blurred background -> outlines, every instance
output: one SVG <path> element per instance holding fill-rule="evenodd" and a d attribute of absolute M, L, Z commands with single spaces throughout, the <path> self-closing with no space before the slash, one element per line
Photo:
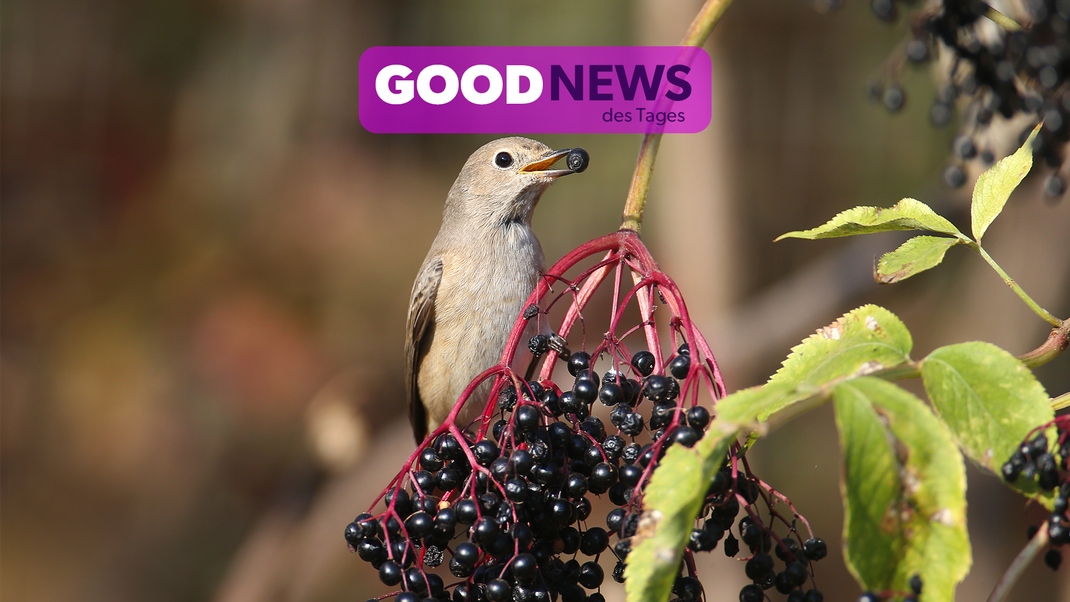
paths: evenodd
<path fill-rule="evenodd" d="M 386 593 L 372 569 L 346 550 L 343 527 L 365 509 L 412 449 L 402 385 L 402 333 L 411 282 L 439 225 L 444 196 L 468 154 L 494 136 L 383 136 L 363 131 L 357 117 L 357 62 L 362 50 L 374 45 L 672 45 L 681 38 L 699 3 L 646 0 L 530 3 L 252 0 L 125 1 L 9 0 L 0 9 L 2 187 L 0 477 L 0 597 L 7 601 L 357 601 Z M 747 0 L 732 5 L 706 46 L 714 61 L 714 119 L 703 134 L 664 138 L 643 235 L 664 269 L 676 279 L 719 358 L 730 390 L 762 383 L 797 341 L 860 303 L 880 303 L 900 315 L 915 335 L 915 358 L 939 345 L 979 339 L 1021 354 L 1042 343 L 1048 330 L 974 254 L 954 249 L 941 268 L 888 288 L 872 284 L 872 263 L 903 237 L 772 242 L 782 232 L 816 226 L 843 209 L 916 197 L 966 225 L 970 185 L 952 191 L 940 179 L 958 123 L 937 130 L 928 121 L 936 80 L 929 66 L 894 73 L 908 95 L 904 108 L 892 115 L 866 97 L 870 83 L 888 78 L 885 61 L 902 47 L 909 25 L 880 23 L 860 1 L 824 15 L 806 0 Z M 758 474 L 792 498 L 833 550 L 816 575 L 826 600 L 853 600 L 859 593 L 839 554 L 838 447 L 831 413 L 826 407 L 775 433 L 755 452 Z M 541 203 L 534 222 L 550 262 L 586 240 L 617 229 L 640 136 L 543 135 L 551 147 L 586 146 L 592 158 L 590 170 L 556 185 Z M 1070 201 L 1042 196 L 1039 175 L 1026 180 L 986 238 L 991 255 L 1041 304 L 1061 318 L 1070 314 Z M 998 483 L 970 469 L 969 515 L 975 565 L 958 599 L 983 600 L 1043 515 Z M 1070 568 L 1055 574 L 1037 562 L 1011 596 L 1012 600 L 1070 600 Z M 707 598 L 712 602 L 737 600 L 743 568 L 716 550 L 708 559 Z M 1063 356 L 1037 373 L 1052 395 L 1070 389 L 1069 359 Z M 985 143 L 999 158 L 1017 146 L 1018 124 Z M 611 583 L 606 598 L 623 599 Z"/>

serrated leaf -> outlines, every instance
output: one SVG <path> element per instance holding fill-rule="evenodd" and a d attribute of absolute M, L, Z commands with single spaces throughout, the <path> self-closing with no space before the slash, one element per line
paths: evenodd
<path fill-rule="evenodd" d="M 836 419 L 843 450 L 843 479 L 840 486 L 845 508 L 844 544 L 847 566 L 865 591 L 908 591 L 911 575 L 921 575 L 926 602 L 953 601 L 955 585 L 965 576 L 972 561 L 965 517 L 965 473 L 962 457 L 946 427 L 921 400 L 897 386 L 877 378 L 865 377 L 841 383 L 834 388 Z"/>
<path fill-rule="evenodd" d="M 960 239 L 943 237 L 923 236 L 917 236 L 908 240 L 894 251 L 884 254 L 879 261 L 876 269 L 875 278 L 878 283 L 887 284 L 896 282 L 932 268 L 941 263 L 948 249 L 953 246 L 962 242 Z"/>
<path fill-rule="evenodd" d="M 735 440 L 736 429 L 715 419 L 704 436 L 692 449 L 676 444 L 668 450 L 653 474 L 644 496 L 644 507 L 628 558 L 625 573 L 626 602 L 662 602 L 668 599 L 680 567 L 681 559 L 697 515 L 702 506 L 711 480 L 724 462 L 729 445 Z"/>
<path fill-rule="evenodd" d="M 908 361 L 912 343 L 911 335 L 899 319 L 886 309 L 873 305 L 865 305 L 849 312 L 828 326 L 824 327 L 794 347 L 782 366 L 769 380 L 767 385 L 788 385 L 792 390 L 779 402 L 766 403 L 766 407 L 758 416 L 760 421 L 789 405 L 814 393 L 816 389 L 833 381 L 850 376 L 860 376 Z"/>
<path fill-rule="evenodd" d="M 971 225 L 975 240 L 979 242 L 989 226 L 1001 212 L 1011 194 L 1030 170 L 1032 165 L 1032 144 L 1042 125 L 1038 124 L 1020 149 L 1013 154 L 1001 160 L 979 176 L 974 188 L 971 207 Z"/>
<path fill-rule="evenodd" d="M 948 426 L 961 447 L 972 460 L 987 470 L 999 474 L 1002 466 L 1032 429 L 1053 420 L 1054 416 L 1048 395 L 1032 373 L 1019 360 L 1003 349 L 986 342 L 969 342 L 937 348 L 921 361 L 921 372 L 925 388 L 934 408 Z M 1021 479 L 1012 486 L 1027 495 L 1040 493 L 1035 483 Z M 1040 500 L 1050 506 L 1051 497 L 1049 492 Z"/>
<path fill-rule="evenodd" d="M 840 213 L 823 225 L 809 230 L 789 232 L 778 237 L 776 241 L 786 238 L 820 239 L 899 230 L 923 230 L 955 236 L 966 240 L 965 236 L 949 221 L 935 212 L 924 203 L 910 198 L 904 198 L 891 208 L 881 208 L 865 206 L 858 206 Z"/>

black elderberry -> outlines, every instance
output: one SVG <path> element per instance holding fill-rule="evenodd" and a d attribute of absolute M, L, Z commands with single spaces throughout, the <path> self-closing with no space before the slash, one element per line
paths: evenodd
<path fill-rule="evenodd" d="M 633 487 L 637 486 L 643 473 L 643 469 L 635 464 L 623 465 L 619 470 L 619 481 L 627 487 Z"/>
<path fill-rule="evenodd" d="M 345 529 L 345 539 L 350 545 L 355 546 L 359 545 L 364 539 L 363 531 L 358 522 L 355 521 L 347 525 Z"/>
<path fill-rule="evenodd" d="M 604 441 L 606 434 L 605 428 L 603 422 L 597 417 L 592 416 L 584 419 L 580 425 L 580 429 L 587 434 L 593 439 L 598 442 Z"/>
<path fill-rule="evenodd" d="M 673 587 L 673 591 L 678 597 L 681 602 L 695 602 L 702 598 L 702 588 L 701 584 L 697 578 L 689 576 L 684 576 L 677 579 Z"/>
<path fill-rule="evenodd" d="M 573 504 L 576 511 L 576 519 L 580 521 L 586 521 L 592 511 L 592 505 L 589 499 L 583 496 L 582 498 L 575 500 Z"/>
<path fill-rule="evenodd" d="M 630 464 L 638 461 L 642 453 L 641 448 L 638 443 L 633 443 L 626 446 L 622 452 L 621 459 L 626 463 Z"/>
<path fill-rule="evenodd" d="M 811 589 L 806 591 L 805 602 L 823 602 L 824 598 L 822 593 L 818 590 L 815 589 Z"/>
<path fill-rule="evenodd" d="M 805 593 L 801 590 L 795 590 L 788 595 L 786 602 L 805 602 Z"/>
<path fill-rule="evenodd" d="M 755 584 L 750 584 L 745 586 L 740 590 L 739 599 L 740 602 L 763 602 L 765 598 L 764 593 L 761 587 Z"/>
<path fill-rule="evenodd" d="M 686 425 L 681 425 L 675 429 L 672 435 L 671 442 L 676 444 L 680 444 L 689 448 L 693 446 L 699 439 L 699 433 L 694 429 Z"/>
<path fill-rule="evenodd" d="M 977 149 L 972 138 L 966 135 L 959 135 L 954 140 L 952 145 L 954 153 L 962 159 L 971 159 L 977 155 Z"/>
<path fill-rule="evenodd" d="M 723 544 L 723 550 L 727 557 L 735 557 L 738 553 L 740 549 L 739 542 L 733 534 L 729 533 Z"/>
<path fill-rule="evenodd" d="M 414 593 L 423 595 L 429 593 L 429 589 L 427 581 L 421 569 L 413 567 L 405 571 L 404 575 L 407 588 Z"/>
<path fill-rule="evenodd" d="M 624 439 L 622 437 L 615 435 L 611 435 L 606 438 L 602 445 L 602 450 L 606 458 L 610 461 L 614 461 L 620 458 L 626 444 Z"/>
<path fill-rule="evenodd" d="M 403 591 L 398 594 L 395 598 L 395 602 L 419 602 L 421 597 L 412 592 Z"/>
<path fill-rule="evenodd" d="M 420 511 L 413 514 L 405 521 L 405 527 L 409 537 L 416 539 L 421 539 L 430 535 L 434 527 L 434 520 L 428 513 Z"/>
<path fill-rule="evenodd" d="M 760 552 L 748 560 L 745 566 L 745 573 L 751 580 L 756 582 L 761 581 L 773 570 L 774 562 L 771 556 Z"/>
<path fill-rule="evenodd" d="M 456 502 L 453 507 L 456 512 L 458 522 L 470 525 L 475 523 L 478 518 L 478 508 L 475 501 L 469 498 L 465 498 Z"/>
<path fill-rule="evenodd" d="M 406 540 L 399 538 L 391 543 L 390 548 L 391 557 L 396 561 L 400 562 L 403 567 L 407 567 L 411 565 L 415 557 L 413 550 Z"/>
<path fill-rule="evenodd" d="M 809 576 L 808 570 L 803 563 L 796 561 L 788 564 L 783 572 L 786 576 L 793 587 L 799 587 L 805 583 Z"/>
<path fill-rule="evenodd" d="M 1052 545 L 1062 545 L 1070 542 L 1070 524 L 1064 516 L 1052 513 L 1048 519 L 1048 534 Z"/>
<path fill-rule="evenodd" d="M 1053 571 L 1058 569 L 1062 560 L 1062 555 L 1060 551 L 1054 548 L 1049 550 L 1045 553 L 1044 560 L 1045 565 L 1052 569 Z"/>
<path fill-rule="evenodd" d="M 615 383 L 609 383 L 602 386 L 598 393 L 598 398 L 604 405 L 611 406 L 615 406 L 624 401 L 625 397 L 622 387 Z"/>
<path fill-rule="evenodd" d="M 549 347 L 549 335 L 543 334 L 537 334 L 529 340 L 528 347 L 529 351 L 536 357 L 545 354 Z"/>
<path fill-rule="evenodd" d="M 615 544 L 613 548 L 614 553 L 621 561 L 625 560 L 630 553 L 631 549 L 631 542 L 627 539 L 622 539 Z"/>
<path fill-rule="evenodd" d="M 690 355 L 681 354 L 676 356 L 669 364 L 669 371 L 676 379 L 685 379 L 690 369 Z"/>
<path fill-rule="evenodd" d="M 421 467 L 422 468 L 433 473 L 439 470 L 443 467 L 443 461 L 436 451 L 432 447 L 428 447 L 421 451 L 419 462 Z"/>
<path fill-rule="evenodd" d="M 624 583 L 624 575 L 626 568 L 626 564 L 623 560 L 619 560 L 616 564 L 613 570 L 612 574 L 612 578 L 615 582 L 620 583 Z"/>
<path fill-rule="evenodd" d="M 598 397 L 599 391 L 596 379 L 593 381 L 589 379 L 577 378 L 573 387 L 573 393 L 577 399 L 584 404 L 590 404 Z"/>
<path fill-rule="evenodd" d="M 777 544 L 774 548 L 775 554 L 780 560 L 787 562 L 789 559 L 789 553 L 792 555 L 798 555 L 799 551 L 799 547 L 796 541 L 793 538 L 787 537 L 781 540 L 782 545 Z"/>
<path fill-rule="evenodd" d="M 916 595 L 921 595 L 923 588 L 923 582 L 921 576 L 918 574 L 914 574 L 909 580 L 909 586 L 912 592 Z"/>
<path fill-rule="evenodd" d="M 654 374 L 645 378 L 643 388 L 645 394 L 650 400 L 658 401 L 664 398 L 668 385 L 668 379 L 664 376 L 658 374 Z"/>
<path fill-rule="evenodd" d="M 501 390 L 498 397 L 498 404 L 501 409 L 508 411 L 512 410 L 515 406 L 517 401 L 517 392 L 515 386 L 511 385 L 508 385 Z"/>
<path fill-rule="evenodd" d="M 948 165 L 943 172 L 943 179 L 948 186 L 952 188 L 958 188 L 965 184 L 966 176 L 963 170 L 958 165 Z"/>
<path fill-rule="evenodd" d="M 379 571 L 379 576 L 380 580 L 384 585 L 391 586 L 399 584 L 403 577 L 403 572 L 400 565 L 394 561 L 388 560 L 381 565 Z"/>
<path fill-rule="evenodd" d="M 886 110 L 890 112 L 897 112 L 902 109 L 905 104 L 906 98 L 904 90 L 899 85 L 889 85 L 883 92 L 881 100 Z M 892 0 L 874 0 L 877 2 L 886 1 L 890 2 Z"/>
<path fill-rule="evenodd" d="M 582 401 L 575 395 L 573 391 L 570 390 L 562 392 L 558 405 L 563 413 L 575 414 L 581 411 L 581 409 L 584 405 Z"/>
<path fill-rule="evenodd" d="M 579 571 L 578 580 L 579 585 L 587 589 L 594 589 L 600 586 L 604 579 L 604 573 L 602 567 L 596 562 L 590 561 L 582 564 Z"/>
<path fill-rule="evenodd" d="M 922 39 L 916 38 L 907 43 L 906 50 L 907 58 L 913 63 L 918 64 L 926 62 L 930 57 L 928 41 Z"/>
<path fill-rule="evenodd" d="M 627 488 L 623 483 L 617 482 L 610 487 L 608 491 L 608 497 L 612 503 L 618 506 L 625 506 L 629 501 L 626 495 Z"/>
<path fill-rule="evenodd" d="M 381 562 L 386 559 L 386 553 L 385 549 L 380 541 L 376 539 L 366 539 L 357 546 L 357 551 L 359 556 L 363 561 L 371 563 Z"/>
<path fill-rule="evenodd" d="M 544 391 L 541 397 L 541 401 L 545 410 L 555 417 L 558 417 L 562 415 L 563 411 L 560 405 L 560 397 L 557 391 L 552 387 L 548 387 Z"/>
<path fill-rule="evenodd" d="M 625 412 L 621 418 L 618 427 L 622 433 L 630 437 L 634 437 L 642 433 L 644 426 L 644 420 L 642 415 L 637 412 Z"/>
<path fill-rule="evenodd" d="M 580 474 L 573 471 L 566 479 L 564 492 L 569 498 L 574 499 L 582 498 L 588 492 L 587 478 Z"/>
<path fill-rule="evenodd" d="M 709 423 L 710 419 L 709 411 L 704 406 L 694 406 L 687 411 L 686 415 L 687 423 L 694 429 L 698 431 L 704 430 Z"/>
<path fill-rule="evenodd" d="M 949 105 L 939 102 L 935 102 L 930 108 L 929 115 L 930 121 L 934 127 L 941 127 L 950 123 L 952 115 L 952 110 Z"/>
<path fill-rule="evenodd" d="M 1044 186 L 1044 192 L 1048 197 L 1055 198 L 1062 196 L 1066 189 L 1065 181 L 1057 174 L 1052 174 L 1046 179 Z"/>
<path fill-rule="evenodd" d="M 643 350 L 636 353 L 631 360 L 631 364 L 639 374 L 645 377 L 650 375 L 654 370 L 656 363 L 656 357 L 649 351 Z"/>
<path fill-rule="evenodd" d="M 562 554 L 568 555 L 575 554 L 579 549 L 581 539 L 578 530 L 570 526 L 561 529 L 558 535 L 563 545 Z"/>
<path fill-rule="evenodd" d="M 516 427 L 519 432 L 524 432 L 529 431 L 535 428 L 540 424 L 541 418 L 541 413 L 535 405 L 529 404 L 519 406 L 514 414 L 514 419 Z"/>
<path fill-rule="evenodd" d="M 1012 483 L 1016 482 L 1024 466 L 1024 462 L 1020 461 L 1016 462 L 1013 455 L 1012 459 L 1006 462 L 1002 465 L 1001 472 L 1005 482 Z"/>
<path fill-rule="evenodd" d="M 577 351 L 570 356 L 568 360 L 568 370 L 571 375 L 575 377 L 582 371 L 589 369 L 591 357 L 590 354 L 584 351 Z"/>
<path fill-rule="evenodd" d="M 782 571 L 775 574 L 774 581 L 774 585 L 778 592 L 784 594 L 788 594 L 795 588 L 790 581 L 790 579 L 786 571 Z"/>
<path fill-rule="evenodd" d="M 606 523 L 608 528 L 611 532 L 620 533 L 623 524 L 625 519 L 626 513 L 625 509 L 621 508 L 615 508 L 606 514 Z"/>
<path fill-rule="evenodd" d="M 587 448 L 583 460 L 573 463 L 572 469 L 589 477 L 592 466 L 606 460 L 599 445 L 593 444 Z"/>
<path fill-rule="evenodd" d="M 590 446 L 590 440 L 584 434 L 574 433 L 568 439 L 566 445 L 568 457 L 572 459 L 579 460 L 585 456 L 587 450 Z"/>
<path fill-rule="evenodd" d="M 881 602 L 881 598 L 878 594 L 871 592 L 865 592 L 858 598 L 857 602 Z"/>
<path fill-rule="evenodd" d="M 607 532 L 600 527 L 590 527 L 582 534 L 580 545 L 580 550 L 584 555 L 593 556 L 600 554 L 608 546 L 609 540 Z"/>
<path fill-rule="evenodd" d="M 527 483 L 521 479 L 509 479 L 504 485 L 506 499 L 514 503 L 520 503 L 524 502 L 528 495 L 528 490 Z"/>
<path fill-rule="evenodd" d="M 823 559 L 827 554 L 827 547 L 825 542 L 819 538 L 810 538 L 804 542 L 803 546 L 805 554 L 810 560 L 817 561 Z"/>
<path fill-rule="evenodd" d="M 667 377 L 667 386 L 665 394 L 665 400 L 670 401 L 676 400 L 680 392 L 680 387 L 678 382 L 675 378 Z"/>
<path fill-rule="evenodd" d="M 617 481 L 617 468 L 611 464 L 605 462 L 601 462 L 593 467 L 591 476 L 588 480 L 588 485 L 590 492 L 598 494 L 607 490 Z"/>
<path fill-rule="evenodd" d="M 507 582 L 501 579 L 491 579 L 486 585 L 486 593 L 487 599 L 491 602 L 504 602 L 510 599 L 512 593 L 511 588 Z"/>
<path fill-rule="evenodd" d="M 1046 452 L 1039 455 L 1037 462 L 1037 472 L 1038 484 L 1040 488 L 1046 491 L 1051 491 L 1058 485 L 1060 480 L 1056 460 L 1052 454 Z"/>

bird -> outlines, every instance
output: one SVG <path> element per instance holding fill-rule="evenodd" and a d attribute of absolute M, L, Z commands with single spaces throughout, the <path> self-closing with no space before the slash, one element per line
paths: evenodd
<path fill-rule="evenodd" d="M 467 160 L 447 195 L 440 230 L 419 270 L 411 292 L 406 331 L 406 390 L 413 435 L 418 445 L 445 420 L 466 387 L 479 374 L 498 362 L 514 323 L 545 268 L 544 253 L 531 225 L 533 212 L 543 193 L 557 178 L 586 170 L 589 155 L 582 148 L 554 150 L 539 141 L 520 137 L 497 139 L 477 149 Z M 468 400 L 458 422 L 462 429 L 483 410 L 492 382 L 486 381 Z M 514 361 L 516 367 L 531 359 L 524 348 Z M 567 156 L 567 169 L 553 169 L 554 163 Z M 537 321 L 529 322 L 527 338 L 537 333 Z"/>

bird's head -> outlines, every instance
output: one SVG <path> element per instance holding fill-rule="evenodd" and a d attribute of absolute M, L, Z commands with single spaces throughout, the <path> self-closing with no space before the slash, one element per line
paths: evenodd
<path fill-rule="evenodd" d="M 446 209 L 447 213 L 451 211 L 489 223 L 530 222 L 534 208 L 545 189 L 559 177 L 583 171 L 587 165 L 587 153 L 581 149 L 568 149 L 554 150 L 540 142 L 522 137 L 511 137 L 493 141 L 476 150 L 468 159 L 450 191 Z M 554 169 L 554 163 L 571 154 L 568 168 Z"/>

